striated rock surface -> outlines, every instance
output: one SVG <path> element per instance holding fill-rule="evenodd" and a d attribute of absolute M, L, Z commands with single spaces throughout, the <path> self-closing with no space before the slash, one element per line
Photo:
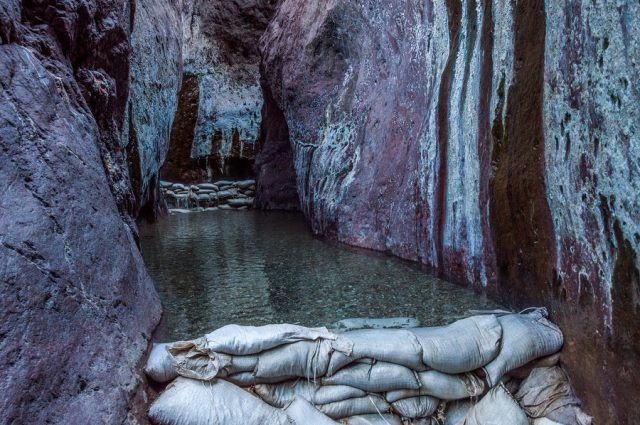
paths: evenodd
<path fill-rule="evenodd" d="M 136 3 L 131 40 L 130 87 L 121 146 L 126 150 L 129 164 L 130 178 L 136 201 L 133 213 L 137 216 L 153 219 L 160 213 L 163 205 L 159 192 L 159 171 L 165 160 L 169 147 L 170 134 L 177 105 L 182 73 L 182 0 L 144 0 Z"/>
<path fill-rule="evenodd" d="M 258 40 L 266 27 L 273 12 L 276 0 L 244 0 L 231 2 L 220 0 L 192 0 L 185 3 L 183 8 L 184 34 L 184 71 L 186 84 L 180 94 L 178 117 L 171 133 L 171 148 L 162 174 L 166 179 L 196 182 L 223 176 L 243 178 L 252 174 L 251 168 L 255 155 L 255 143 L 258 138 L 263 100 L 260 85 Z"/>
<path fill-rule="evenodd" d="M 260 164 L 259 175 L 269 175 L 269 166 L 292 159 L 302 208 L 315 231 L 353 245 L 380 250 L 425 263 L 445 277 L 486 290 L 512 304 L 528 305 L 547 304 L 567 335 L 564 359 L 582 399 L 600 423 L 631 423 L 640 412 L 633 400 L 640 373 L 635 366 L 640 360 L 640 235 L 640 135 L 639 91 L 640 31 L 636 22 L 640 9 L 638 2 L 606 3 L 571 0 L 514 2 L 508 0 L 399 2 L 328 0 L 284 0 L 261 40 L 264 91 L 274 100 L 266 103 L 265 117 L 283 115 L 291 152 L 281 136 L 265 139 L 260 149 L 270 160 Z M 257 203 L 265 205 L 277 197 L 258 179 Z"/>
<path fill-rule="evenodd" d="M 0 294 L 0 408 L 2 422 L 44 424 L 133 423 L 146 416 L 139 367 L 151 333 L 160 317 L 160 305 L 137 248 L 134 217 L 153 191 L 154 176 L 162 159 L 171 113 L 171 93 L 177 90 L 175 47 L 177 38 L 170 34 L 177 23 L 172 2 L 115 2 L 108 0 L 37 2 L 8 0 L 0 3 L 0 186 Z M 131 50 L 131 24 L 134 28 L 135 53 Z M 130 136 L 122 138 L 128 121 Z M 130 83 L 134 99 L 128 103 Z"/>

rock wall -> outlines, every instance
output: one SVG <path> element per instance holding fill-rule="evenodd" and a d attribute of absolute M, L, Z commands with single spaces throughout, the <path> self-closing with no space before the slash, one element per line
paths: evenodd
<path fill-rule="evenodd" d="M 177 120 L 171 135 L 171 147 L 163 173 L 164 178 L 172 180 L 199 182 L 222 176 L 247 177 L 255 156 L 254 146 L 258 136 L 263 101 L 260 84 L 258 41 L 273 14 L 275 0 L 245 0 L 232 2 L 221 0 L 192 0 L 185 2 L 183 9 L 184 33 L 184 74 L 190 83 L 181 93 Z"/>
<path fill-rule="evenodd" d="M 174 2 L 114 2 L 110 0 L 28 1 L 7 0 L 0 3 L 0 183 L 3 190 L 0 196 L 0 378 L 2 423 L 133 423 L 147 420 L 138 364 L 160 315 L 160 305 L 137 248 L 135 218 L 145 200 L 151 199 L 155 176 L 162 157 L 178 80 L 174 72 L 179 66 L 176 46 L 181 34 L 171 35 L 178 24 Z"/>
<path fill-rule="evenodd" d="M 130 87 L 122 140 L 123 147 L 126 151 L 129 163 L 130 179 L 136 200 L 134 215 L 152 219 L 158 216 L 163 205 L 159 192 L 159 171 L 165 160 L 169 147 L 170 134 L 177 106 L 182 74 L 182 0 L 144 0 L 136 3 L 131 40 L 130 75 Z"/>
<path fill-rule="evenodd" d="M 398 2 L 327 0 L 284 0 L 261 40 L 264 90 L 274 99 L 266 104 L 268 114 L 284 116 L 291 152 L 272 156 L 268 164 L 293 160 L 301 206 L 316 232 L 353 245 L 380 250 L 427 264 L 444 277 L 484 290 L 513 305 L 547 304 L 568 335 L 563 358 L 584 401 L 599 423 L 633 423 L 640 410 L 634 402 L 640 357 L 640 258 L 640 190 L 639 82 L 640 6 L 637 2 L 533 1 L 485 0 Z M 257 199 L 268 205 L 271 195 L 259 177 Z M 261 151 L 278 151 L 278 137 L 265 140 Z"/>

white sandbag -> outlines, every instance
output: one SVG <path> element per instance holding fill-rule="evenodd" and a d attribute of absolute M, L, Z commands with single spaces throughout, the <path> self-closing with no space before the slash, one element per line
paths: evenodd
<path fill-rule="evenodd" d="M 228 325 L 218 329 L 197 341 L 209 351 L 235 355 L 245 355 L 256 354 L 286 344 L 299 341 L 315 341 L 321 339 L 335 340 L 337 336 L 323 327 L 319 328 L 308 328 L 296 325 L 284 324 L 270 325 L 256 327 L 250 326 Z"/>
<path fill-rule="evenodd" d="M 566 425 L 568 424 L 563 424 L 550 420 L 546 418 L 537 418 L 539 419 L 535 419 L 532 421 L 532 425 Z"/>
<path fill-rule="evenodd" d="M 349 417 L 342 420 L 341 423 L 345 425 L 403 425 L 401 418 L 393 414 L 369 414 L 367 415 L 361 415 Z"/>
<path fill-rule="evenodd" d="M 563 335 L 558 327 L 546 319 L 546 310 L 539 309 L 527 314 L 515 314 L 503 316 L 498 319 L 503 329 L 503 335 L 500 353 L 496 358 L 484 367 L 487 381 L 490 386 L 495 386 L 506 373 L 541 357 L 552 355 L 560 350 L 563 344 Z"/>
<path fill-rule="evenodd" d="M 483 381 L 473 374 L 469 373 L 464 374 L 452 375 L 445 374 L 434 370 L 419 373 L 419 380 L 426 394 L 430 395 L 443 400 L 458 400 L 482 395 L 485 390 L 485 385 Z"/>
<path fill-rule="evenodd" d="M 352 398 L 358 398 L 366 395 L 365 391 L 352 387 L 340 385 L 331 385 L 321 386 L 311 381 L 304 379 L 298 379 L 294 381 L 289 381 L 277 384 L 262 384 L 254 386 L 254 392 L 262 399 L 266 402 L 275 407 L 284 407 L 293 400 L 296 396 L 304 399 L 315 405 L 327 404 Z"/>
<path fill-rule="evenodd" d="M 555 353 L 555 354 L 537 359 L 525 365 L 513 370 L 508 372 L 507 375 L 518 379 L 523 380 L 529 376 L 533 369 L 543 367 L 552 367 L 558 365 L 560 358 L 560 353 Z"/>
<path fill-rule="evenodd" d="M 470 409 L 465 417 L 456 425 L 529 425 L 529 419 L 525 413 L 507 390 L 501 385 L 490 390 L 481 400 Z"/>
<path fill-rule="evenodd" d="M 149 416 L 153 423 L 159 425 L 209 425 L 214 424 L 237 425 L 262 425 L 266 424 L 281 425 L 289 425 L 291 422 L 284 411 L 273 408 L 248 392 L 222 380 L 207 382 L 178 377 L 158 398 L 152 405 L 149 411 Z"/>
<path fill-rule="evenodd" d="M 423 387 L 418 389 L 402 390 L 397 390 L 386 392 L 384 395 L 385 400 L 390 403 L 396 402 L 396 401 L 408 398 L 417 397 L 427 395 L 423 390 Z"/>
<path fill-rule="evenodd" d="M 171 345 L 171 343 L 154 343 L 145 367 L 144 371 L 147 376 L 154 381 L 160 383 L 165 383 L 175 379 L 178 375 L 171 356 L 167 350 L 167 347 Z"/>
<path fill-rule="evenodd" d="M 322 413 L 307 401 L 301 398 L 295 397 L 285 409 L 286 414 L 292 419 L 296 425 L 337 425 L 337 423 L 324 414 Z"/>
<path fill-rule="evenodd" d="M 474 404 L 471 400 L 460 400 L 447 403 L 445 411 L 445 417 L 443 425 L 457 425 L 467 414 Z"/>
<path fill-rule="evenodd" d="M 262 378 L 257 377 L 251 372 L 241 372 L 221 378 L 232 383 L 237 386 L 245 388 L 260 384 L 274 384 L 283 382 L 296 378 L 289 376 Z"/>
<path fill-rule="evenodd" d="M 321 381 L 323 385 L 345 385 L 361 389 L 368 392 L 379 393 L 402 389 L 419 389 L 420 385 L 416 372 L 403 366 L 390 363 L 379 362 L 372 365 L 364 364 L 355 364 L 342 369 L 332 376 L 323 378 Z"/>
<path fill-rule="evenodd" d="M 351 318 L 338 321 L 329 326 L 330 329 L 342 332 L 360 329 L 397 329 L 416 328 L 421 325 L 420 321 L 414 318 L 404 317 L 395 317 L 393 318 Z"/>
<path fill-rule="evenodd" d="M 426 369 L 422 359 L 422 348 L 415 335 L 411 331 L 400 329 L 362 329 L 343 333 L 342 336 L 353 343 L 351 355 L 336 352 L 332 355 L 327 374 L 331 376 L 348 364 L 352 363 L 355 359 L 368 358 L 400 365 L 419 371 Z"/>
<path fill-rule="evenodd" d="M 417 419 L 407 420 L 404 423 L 404 425 L 441 425 L 441 423 L 437 418 L 433 417 L 428 417 L 430 418 L 421 418 Z"/>
<path fill-rule="evenodd" d="M 429 367 L 445 373 L 454 374 L 472 371 L 485 365 L 495 358 L 499 351 L 502 333 L 502 329 L 495 316 L 491 315 L 470 317 L 456 322 L 450 325 L 442 327 L 410 329 L 416 336 L 423 349 L 423 361 Z"/>
<path fill-rule="evenodd" d="M 337 335 L 329 332 L 324 328 L 307 328 L 295 325 L 270 325 L 258 327 L 231 325 L 220 328 L 204 337 L 195 340 L 177 342 L 172 345 L 168 349 L 173 359 L 178 374 L 194 379 L 208 380 L 229 375 L 244 369 L 235 368 L 231 356 L 245 356 L 259 353 L 263 351 L 293 342 L 302 341 L 316 341 L 328 339 L 333 341 L 332 347 L 348 354 L 351 352 L 351 343 L 345 339 L 339 339 Z"/>
<path fill-rule="evenodd" d="M 242 372 L 250 372 L 254 371 L 257 367 L 259 359 L 258 355 L 248 355 L 246 356 L 230 356 L 230 360 L 224 368 L 224 376 L 228 376 L 234 374 Z"/>
<path fill-rule="evenodd" d="M 566 374 L 559 366 L 549 368 L 537 368 L 533 370 L 527 379 L 523 381 L 515 397 L 520 403 L 528 415 L 533 418 L 545 418 L 559 423 L 575 425 L 590 425 L 593 420 L 580 409 L 581 403 L 570 384 Z"/>
<path fill-rule="evenodd" d="M 419 397 L 415 397 L 403 399 L 392 403 L 393 410 L 399 414 L 400 416 L 412 419 L 421 418 L 426 418 L 432 415 L 437 409 L 440 403 L 438 399 L 428 396 L 421 396 Z"/>
<path fill-rule="evenodd" d="M 339 419 L 358 415 L 384 413 L 388 413 L 392 407 L 383 399 L 377 395 L 372 394 L 363 397 L 350 399 L 332 403 L 317 406 L 319 410 L 328 416 L 334 419 Z"/>
<path fill-rule="evenodd" d="M 485 392 L 485 385 L 483 381 L 473 374 L 467 374 L 449 375 L 433 370 L 424 372 L 418 373 L 419 382 L 421 383 L 421 387 L 416 390 L 401 390 L 386 392 L 385 399 L 391 403 L 406 398 L 427 395 L 443 400 L 457 400 L 480 396 Z"/>
<path fill-rule="evenodd" d="M 255 375 L 259 377 L 295 376 L 313 379 L 326 375 L 332 351 L 332 341 L 324 340 L 317 341 L 303 341 L 285 345 L 264 352 L 258 355 L 258 363 Z"/>
<path fill-rule="evenodd" d="M 220 377 L 225 377 L 242 372 L 253 372 L 258 364 L 258 356 L 234 356 L 212 352 L 204 352 L 198 349 L 194 346 L 187 347 L 186 343 L 179 342 L 168 348 L 176 370 L 179 375 L 189 378 L 208 381 Z"/>

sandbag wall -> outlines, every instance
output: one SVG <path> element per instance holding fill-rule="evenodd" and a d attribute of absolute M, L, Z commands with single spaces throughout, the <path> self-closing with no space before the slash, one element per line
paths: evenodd
<path fill-rule="evenodd" d="M 380 424 L 515 425 L 542 424 L 586 425 L 591 423 L 590 417 L 583 413 L 563 371 L 556 365 L 563 342 L 562 332 L 547 319 L 545 310 L 538 309 L 525 314 L 483 315 L 473 316 L 443 327 L 391 329 L 355 329 L 338 333 L 322 328 L 309 328 L 293 325 L 271 325 L 260 327 L 228 325 L 196 340 L 154 345 L 146 370 L 149 377 L 158 382 L 173 381 L 151 406 L 149 417 L 156 425 L 207 424 Z"/>
<path fill-rule="evenodd" d="M 209 211 L 221 209 L 232 210 L 246 210 L 253 206 L 256 188 L 254 180 L 231 181 L 221 180 L 223 181 L 201 183 L 192 185 L 188 184 L 161 181 L 161 192 L 171 212 L 202 211 Z"/>

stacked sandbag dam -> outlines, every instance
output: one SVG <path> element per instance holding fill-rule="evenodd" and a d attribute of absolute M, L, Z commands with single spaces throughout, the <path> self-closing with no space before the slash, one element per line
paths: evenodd
<path fill-rule="evenodd" d="M 564 372 L 557 365 L 564 338 L 559 328 L 548 320 L 544 308 L 519 314 L 505 313 L 475 315 L 442 327 L 424 328 L 420 327 L 332 330 L 284 324 L 259 327 L 228 325 L 195 340 L 154 345 L 146 370 L 148 377 L 159 383 L 170 383 L 149 409 L 149 418 L 156 425 L 263 424 L 430 424 L 470 425 L 590 424 L 592 419 L 583 413 Z"/>

